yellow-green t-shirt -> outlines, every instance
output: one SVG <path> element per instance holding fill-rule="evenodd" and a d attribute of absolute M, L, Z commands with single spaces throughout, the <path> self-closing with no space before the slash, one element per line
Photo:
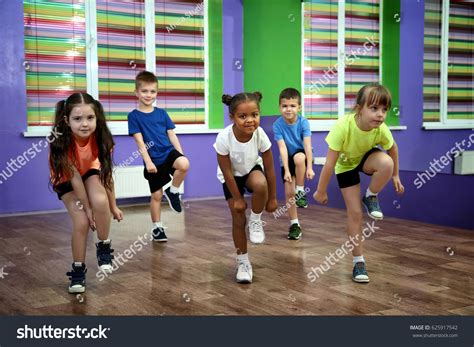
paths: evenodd
<path fill-rule="evenodd" d="M 367 131 L 361 130 L 356 124 L 354 114 L 348 114 L 337 120 L 336 124 L 332 127 L 325 140 L 328 144 L 329 148 L 340 153 L 335 169 L 336 174 L 342 173 L 356 168 L 360 163 L 364 155 L 371 149 L 380 145 L 386 150 L 390 149 L 394 143 L 393 137 L 387 125 L 383 123 L 377 128 Z"/>

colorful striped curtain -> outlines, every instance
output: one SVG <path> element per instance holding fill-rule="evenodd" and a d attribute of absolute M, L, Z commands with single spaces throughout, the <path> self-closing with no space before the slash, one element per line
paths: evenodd
<path fill-rule="evenodd" d="M 345 53 L 346 57 L 345 78 L 345 111 L 349 112 L 355 107 L 357 92 L 365 85 L 371 83 L 377 83 L 380 81 L 379 74 L 379 20 L 379 0 L 346 0 L 345 5 Z"/>
<path fill-rule="evenodd" d="M 205 120 L 205 79 L 204 56 L 204 3 L 193 0 L 168 0 L 164 1 L 155 1 L 156 67 L 156 73 L 159 81 L 158 86 L 158 106 L 166 109 L 175 123 L 180 124 L 203 124 Z"/>
<path fill-rule="evenodd" d="M 441 60 L 441 25 L 442 7 L 441 0 L 425 0 L 424 36 L 424 68 L 423 91 L 424 100 L 423 101 L 423 122 L 436 122 L 440 121 L 440 82 Z"/>
<path fill-rule="evenodd" d="M 338 38 L 337 34 L 338 22 L 338 0 L 312 0 L 304 2 L 304 85 L 304 113 L 307 119 L 337 119 L 338 115 L 338 105 L 337 72 L 336 67 L 337 61 L 337 46 Z"/>
<path fill-rule="evenodd" d="M 60 100 L 67 98 L 71 93 L 79 91 L 86 91 L 85 33 L 85 13 L 83 0 L 54 0 L 48 1 L 30 0 L 24 2 L 24 28 L 25 60 L 23 64 L 26 71 L 27 105 L 27 126 L 52 126 L 54 119 L 55 104 Z"/>
<path fill-rule="evenodd" d="M 466 120 L 474 120 L 474 62 L 473 58 L 474 54 L 474 2 L 466 0 L 450 0 L 449 19 L 448 82 L 447 119 Z"/>
<path fill-rule="evenodd" d="M 104 108 L 108 121 L 126 121 L 128 113 L 137 106 L 136 97 L 134 93 L 135 85 L 134 80 L 137 73 L 145 68 L 145 35 L 144 0 L 128 1 L 96 0 L 97 31 L 98 45 L 97 49 L 98 61 L 99 91 L 99 98 Z"/>

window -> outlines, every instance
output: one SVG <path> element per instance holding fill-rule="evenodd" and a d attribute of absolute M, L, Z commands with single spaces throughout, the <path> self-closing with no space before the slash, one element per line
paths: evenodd
<path fill-rule="evenodd" d="M 474 127 L 474 64 L 473 60 L 474 44 L 474 4 L 470 1 L 461 1 L 425 0 L 424 76 L 423 91 L 424 96 L 423 111 L 424 128 L 431 129 L 470 128 Z"/>
<path fill-rule="evenodd" d="M 25 64 L 27 83 L 28 135 L 46 134 L 53 123 L 55 103 L 74 92 L 87 92 L 100 100 L 104 107 L 109 126 L 114 134 L 127 134 L 127 115 L 136 105 L 134 79 L 136 74 L 143 69 L 154 71 L 159 80 L 157 106 L 166 109 L 177 126 L 177 131 L 194 132 L 209 131 L 209 123 L 218 124 L 216 120 L 208 121 L 206 99 L 207 87 L 205 58 L 206 54 L 206 7 L 204 2 L 176 0 L 134 0 L 129 1 L 89 0 L 53 0 L 49 1 L 29 0 L 24 2 L 25 38 Z M 222 113 L 216 113 L 214 117 L 222 117 Z M 212 32 L 219 33 L 220 29 Z"/>

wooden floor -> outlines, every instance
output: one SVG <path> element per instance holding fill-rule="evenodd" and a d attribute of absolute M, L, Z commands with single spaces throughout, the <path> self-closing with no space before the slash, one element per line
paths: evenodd
<path fill-rule="evenodd" d="M 389 218 L 376 224 L 379 228 L 364 245 L 371 283 L 357 284 L 351 281 L 352 259 L 347 255 L 312 284 L 306 274 L 324 262 L 325 257 L 345 243 L 345 211 L 315 206 L 299 211 L 304 234 L 300 241 L 287 241 L 288 218 L 274 219 L 271 214 L 265 214 L 267 239 L 265 244 L 248 246 L 254 273 L 254 283 L 247 285 L 237 284 L 234 279 L 235 259 L 227 207 L 223 199 L 206 201 L 185 202 L 185 213 L 177 215 L 164 206 L 163 219 L 167 227 L 168 243 L 156 244 L 145 238 L 146 245 L 140 250 L 138 237 L 150 233 L 148 206 L 124 207 L 125 221 L 113 224 L 111 236 L 116 255 L 128 249 L 136 254 L 109 277 L 101 281 L 96 276 L 97 269 L 93 241 L 90 236 L 87 259 L 87 292 L 83 295 L 72 295 L 67 292 L 68 281 L 65 272 L 69 270 L 71 261 L 70 238 L 70 222 L 66 213 L 0 218 L 0 272 L 0 311 L 2 315 L 277 315 L 474 315 L 474 232 Z"/>

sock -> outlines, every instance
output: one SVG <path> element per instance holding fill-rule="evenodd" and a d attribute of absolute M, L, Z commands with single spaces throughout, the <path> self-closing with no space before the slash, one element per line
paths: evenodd
<path fill-rule="evenodd" d="M 110 244 L 111 240 L 109 239 L 105 239 L 107 240 L 100 240 L 97 242 L 102 242 L 104 244 Z"/>
<path fill-rule="evenodd" d="M 81 262 L 74 262 L 74 267 L 78 268 L 82 267 L 83 263 Z"/>
<path fill-rule="evenodd" d="M 158 228 L 158 227 L 162 228 L 163 226 L 162 222 L 160 221 L 156 222 L 153 223 L 153 228 Z"/>
<path fill-rule="evenodd" d="M 354 265 L 359 262 L 364 262 L 365 264 L 365 260 L 363 255 L 359 256 L 354 256 L 353 259 L 353 263 Z"/>
<path fill-rule="evenodd" d="M 296 219 L 291 219 L 290 221 L 290 225 L 297 224 L 299 225 L 299 221 L 297 217 Z"/>
<path fill-rule="evenodd" d="M 298 193 L 299 192 L 303 192 L 304 190 L 304 186 L 300 186 L 296 185 L 296 192 Z"/>
<path fill-rule="evenodd" d="M 368 188 L 366 192 L 366 196 L 365 194 L 366 197 L 371 196 L 377 196 L 378 193 L 374 193 Z"/>
<path fill-rule="evenodd" d="M 249 260 L 248 253 L 244 253 L 246 254 L 238 254 L 237 257 L 237 262 L 249 262 Z"/>
<path fill-rule="evenodd" d="M 252 209 L 250 215 L 250 220 L 253 221 L 257 221 L 261 220 L 261 217 L 263 212 L 259 213 L 254 213 Z"/>
<path fill-rule="evenodd" d="M 170 192 L 174 194 L 178 194 L 179 192 L 179 187 L 175 187 L 172 183 L 170 187 Z"/>

